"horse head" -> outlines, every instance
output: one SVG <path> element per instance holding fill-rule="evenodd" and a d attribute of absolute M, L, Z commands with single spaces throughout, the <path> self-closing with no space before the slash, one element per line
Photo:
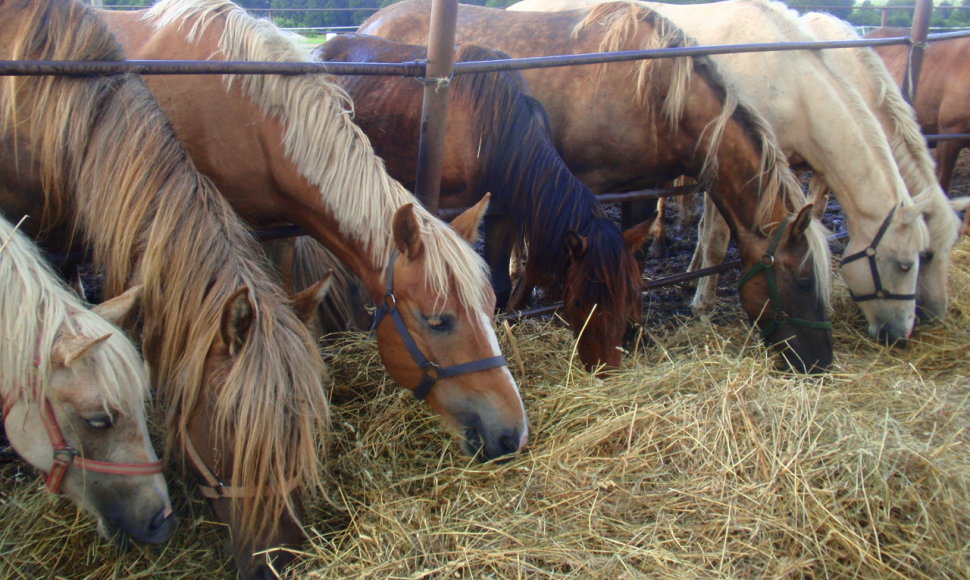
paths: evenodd
<path fill-rule="evenodd" d="M 793 218 L 786 219 L 772 232 L 766 236 L 746 240 L 742 258 L 746 270 L 738 284 L 742 308 L 760 329 L 765 342 L 778 348 L 789 365 L 798 372 L 822 372 L 830 366 L 833 356 L 832 329 L 827 315 L 826 290 L 820 281 L 822 268 L 828 268 L 828 264 L 817 263 L 828 253 L 811 247 L 810 237 L 806 234 L 812 222 L 812 205 L 808 204 Z"/>
<path fill-rule="evenodd" d="M 381 358 L 392 376 L 441 415 L 446 424 L 460 433 L 463 452 L 486 461 L 520 451 L 528 439 L 528 423 L 516 384 L 507 367 L 492 326 L 496 296 L 486 284 L 483 303 L 477 303 L 459 295 L 452 270 L 448 288 L 429 288 L 426 268 L 441 268 L 425 250 L 421 223 L 411 203 L 396 210 L 392 223 L 395 251 L 385 271 L 383 299 L 379 302 L 374 324 Z M 487 205 L 487 197 L 451 222 L 452 227 L 468 242 L 476 239 L 479 222 Z"/>
<path fill-rule="evenodd" d="M 928 199 L 916 205 L 900 206 L 890 211 L 872 237 L 852 238 L 847 246 L 842 261 L 842 275 L 853 297 L 867 317 L 869 336 L 884 342 L 891 343 L 908 337 L 912 331 L 916 315 L 916 301 L 920 256 L 927 254 L 928 236 L 922 213 Z"/>
<path fill-rule="evenodd" d="M 654 220 L 650 219 L 628 229 L 621 235 L 612 224 L 591 235 L 582 235 L 575 231 L 568 232 L 564 240 L 568 261 L 563 292 L 563 317 L 577 336 L 577 351 L 580 359 L 590 372 L 599 368 L 605 370 L 620 368 L 623 341 L 628 330 L 640 322 L 642 311 L 641 289 L 642 279 L 640 268 L 634 253 L 647 241 Z"/>
<path fill-rule="evenodd" d="M 123 544 L 130 538 L 142 543 L 161 543 L 170 536 L 176 526 L 161 465 L 150 443 L 144 408 L 148 387 L 147 374 L 136 350 L 116 327 L 107 327 L 111 332 L 96 337 L 79 332 L 67 323 L 61 325 L 49 351 L 36 350 L 33 363 L 37 373 L 44 373 L 22 395 L 5 401 L 3 423 L 9 441 L 17 453 L 46 476 L 47 488 L 56 493 L 62 493 L 98 519 L 100 534 Z M 122 295 L 101 309 L 106 312 L 130 301 L 130 296 Z M 86 311 L 78 311 L 72 318 L 96 316 Z"/>

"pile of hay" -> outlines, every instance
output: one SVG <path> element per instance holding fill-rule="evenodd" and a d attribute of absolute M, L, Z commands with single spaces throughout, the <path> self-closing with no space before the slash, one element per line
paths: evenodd
<path fill-rule="evenodd" d="M 312 537 L 293 576 L 326 578 L 697 577 L 853 577 L 953 578 L 970 576 L 970 455 L 965 447 L 970 439 L 970 241 L 964 240 L 955 252 L 950 318 L 945 324 L 921 329 L 908 348 L 884 348 L 865 337 L 863 320 L 843 289 L 835 295 L 836 366 L 819 379 L 780 372 L 736 312 L 730 324 L 685 321 L 652 331 L 652 340 L 627 359 L 624 372 L 603 381 L 591 377 L 570 360 L 570 333 L 553 322 L 528 321 L 498 331 L 526 403 L 532 431 L 528 452 L 506 464 L 470 464 L 430 412 L 385 376 L 370 340 L 359 336 L 339 339 L 324 346 L 334 372 L 334 429 L 325 476 L 331 487 L 311 505 L 307 519 Z M 34 481 L 12 478 L 9 465 L 0 476 L 0 576 L 45 576 L 210 578 L 226 568 L 218 534 L 202 504 L 174 490 L 185 520 L 172 543 L 123 553 L 95 538 L 93 526 L 65 502 L 49 499 Z"/>

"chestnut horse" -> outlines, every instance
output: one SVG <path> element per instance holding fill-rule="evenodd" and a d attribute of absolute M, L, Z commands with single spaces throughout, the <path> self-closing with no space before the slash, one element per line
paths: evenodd
<path fill-rule="evenodd" d="M 827 369 L 832 357 L 831 331 L 827 321 L 826 304 L 830 270 L 828 249 L 821 228 L 812 221 L 797 183 L 762 118 L 739 104 L 725 88 L 710 58 L 682 58 L 566 68 L 550 68 L 523 72 L 532 92 L 545 108 L 552 123 L 555 145 L 572 171 L 595 193 L 639 189 L 686 173 L 711 186 L 712 195 L 733 229 L 747 272 L 740 290 L 742 308 L 761 328 L 767 343 L 780 345 L 787 361 L 799 370 Z M 521 13 L 459 5 L 457 42 L 481 44 L 520 57 L 681 46 L 687 41 L 679 30 L 658 14 L 627 3 L 611 3 L 589 10 L 555 13 Z M 383 8 L 362 25 L 360 31 L 404 42 L 421 42 L 426 38 L 431 4 L 425 0 L 408 0 Z M 763 277 L 761 267 L 770 263 Z"/>
<path fill-rule="evenodd" d="M 925 50 L 916 92 L 914 106 L 919 123 L 926 134 L 970 134 L 970 38 L 958 38 L 930 43 Z M 970 139 L 948 139 L 937 142 L 937 177 L 943 190 L 948 192 L 954 169 L 961 150 L 970 146 Z M 897 83 L 901 85 L 909 56 L 909 48 L 904 45 L 874 47 Z M 882 38 L 909 35 L 909 29 L 881 28 L 866 33 L 866 38 Z M 970 234 L 970 211 L 964 218 L 963 233 Z"/>
<path fill-rule="evenodd" d="M 98 530 L 106 537 L 119 540 L 126 536 L 141 542 L 158 543 L 168 538 L 176 526 L 161 465 L 152 447 L 146 423 L 145 408 L 150 389 L 143 361 L 123 332 L 104 317 L 123 313 L 131 296 L 123 295 L 91 312 L 56 275 L 34 244 L 0 215 L 0 332 L 4 340 L 0 355 L 0 401 L 2 405 L 2 428 L 15 452 L 45 475 L 48 490 L 65 495 L 98 519 Z"/>
<path fill-rule="evenodd" d="M 821 53 L 826 62 L 833 72 L 849 80 L 878 121 L 891 147 L 893 157 L 911 198 L 928 197 L 931 201 L 925 207 L 923 215 L 929 230 L 929 247 L 920 257 L 917 291 L 917 314 L 923 319 L 943 319 L 947 309 L 947 284 L 952 249 L 958 239 L 960 223 L 954 209 L 965 209 L 970 198 L 948 200 L 935 175 L 935 167 L 913 109 L 904 99 L 899 88 L 878 56 L 871 48 L 826 50 Z M 800 16 L 801 20 L 818 40 L 856 40 L 860 38 L 851 24 L 825 13 L 810 13 Z"/>
<path fill-rule="evenodd" d="M 824 182 L 836 195 L 846 215 L 850 237 L 841 274 L 867 319 L 870 336 L 890 341 L 909 336 L 915 322 L 918 254 L 927 247 L 927 232 L 918 208 L 910 200 L 884 137 L 877 124 L 847 80 L 832 74 L 815 51 L 789 51 L 713 55 L 729 87 L 743 103 L 762 114 L 775 130 L 779 144 L 793 162 L 806 162 L 815 172 L 814 187 Z M 683 5 L 637 2 L 639 6 L 659 12 L 698 42 L 710 45 L 813 40 L 793 12 L 781 3 L 762 0 L 731 0 L 701 5 Z M 728 229 L 707 203 L 694 264 L 704 266 L 720 262 L 727 249 Z M 509 8 L 515 10 L 568 10 L 597 4 L 600 0 L 525 0 Z M 694 302 L 705 309 L 714 302 L 713 283 L 701 281 Z M 876 253 L 870 260 L 865 257 L 871 247 Z"/>
<path fill-rule="evenodd" d="M 377 308 L 376 333 L 381 358 L 392 377 L 431 405 L 461 436 L 462 450 L 487 460 L 517 452 L 528 440 L 527 420 L 517 386 L 504 361 L 492 326 L 495 298 L 487 278 L 486 265 L 466 241 L 476 234 L 484 202 L 452 221 L 453 229 L 426 211 L 405 188 L 389 176 L 363 133 L 351 120 L 351 103 L 345 92 L 325 76 L 286 76 L 276 75 L 224 76 L 205 75 L 189 77 L 150 76 L 146 80 L 199 169 L 213 180 L 237 211 L 253 225 L 295 222 L 326 246 L 360 278 Z M 297 62 L 305 59 L 300 49 L 271 23 L 250 17 L 239 7 L 225 0 L 164 0 L 145 12 L 103 12 L 132 59 L 201 59 Z"/>
<path fill-rule="evenodd" d="M 578 337 L 578 354 L 588 369 L 620 366 L 620 350 L 626 330 L 641 319 L 641 275 L 633 252 L 647 239 L 650 221 L 621 233 L 590 190 L 568 171 L 555 149 L 542 106 L 523 92 L 521 76 L 507 72 L 457 76 L 452 84 L 440 201 L 442 209 L 468 207 L 491 192 L 490 212 L 499 214 L 486 219 L 485 252 L 497 294 L 508 298 L 511 287 L 509 264 L 514 241 L 526 239 L 528 258 L 521 289 L 539 285 L 549 297 L 564 299 L 564 318 Z M 339 76 L 336 80 L 354 100 L 355 122 L 365 131 L 393 177 L 413 188 L 416 171 L 423 88 L 411 78 L 364 76 Z M 362 35 L 347 35 L 334 38 L 314 51 L 314 57 L 322 61 L 401 62 L 426 59 L 426 49 Z M 474 45 L 459 46 L 454 57 L 459 61 L 482 61 L 509 57 Z"/>
<path fill-rule="evenodd" d="M 114 75 L 102 77 L 8 77 L 0 86 L 0 204 L 10 216 L 28 214 L 39 217 L 32 232 L 43 237 L 50 248 L 74 244 L 91 248 L 96 265 L 105 273 L 105 295 L 113 296 L 137 279 L 142 285 L 139 306 L 143 350 L 159 397 L 166 410 L 169 448 L 203 480 L 219 519 L 228 523 L 240 570 L 248 575 L 263 572 L 267 555 L 252 553 L 299 540 L 297 492 L 318 489 L 320 436 L 328 429 L 327 403 L 322 384 L 323 364 L 307 333 L 278 288 L 267 278 L 252 236 L 208 180 L 196 171 L 165 117 L 138 76 Z M 124 60 L 124 54 L 108 29 L 89 7 L 73 1 L 12 0 L 0 3 L 0 60 Z"/>

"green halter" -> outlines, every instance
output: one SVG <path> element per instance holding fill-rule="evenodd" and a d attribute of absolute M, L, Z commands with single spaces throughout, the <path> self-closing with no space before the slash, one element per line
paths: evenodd
<path fill-rule="evenodd" d="M 832 330 L 832 325 L 830 321 L 816 321 L 792 317 L 780 307 L 780 296 L 773 267 L 775 262 L 774 253 L 780 241 L 782 234 L 793 216 L 788 215 L 774 232 L 770 246 L 759 262 L 755 265 L 742 276 L 738 283 L 739 290 L 757 274 L 764 272 L 767 282 L 769 293 L 769 302 L 772 312 L 772 317 L 768 325 L 761 330 L 762 339 L 766 339 L 777 330 L 780 324 L 784 324 L 822 330 Z"/>

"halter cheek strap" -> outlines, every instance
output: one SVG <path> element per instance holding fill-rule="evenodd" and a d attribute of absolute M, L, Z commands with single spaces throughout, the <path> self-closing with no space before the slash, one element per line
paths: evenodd
<path fill-rule="evenodd" d="M 793 317 L 781 308 L 781 298 L 774 271 L 775 258 L 774 254 L 784 231 L 793 216 L 789 215 L 781 223 L 774 233 L 769 247 L 759 262 L 745 273 L 738 282 L 739 290 L 758 274 L 763 272 L 766 278 L 769 294 L 769 301 L 772 311 L 770 322 L 761 331 L 762 338 L 765 339 L 774 333 L 778 328 L 780 324 L 786 324 L 814 329 L 831 331 L 833 327 L 831 321 L 819 321 Z"/>
<path fill-rule="evenodd" d="M 863 295 L 857 295 L 849 291 L 854 301 L 860 302 L 879 299 L 908 300 L 916 300 L 916 294 L 902 294 L 892 293 L 883 287 L 876 260 L 877 248 L 888 229 L 897 208 L 894 207 L 885 218 L 870 245 L 864 249 L 849 256 L 844 257 L 841 263 L 843 267 L 847 264 L 863 258 L 867 258 L 874 285 L 874 292 Z"/>
<path fill-rule="evenodd" d="M 407 327 L 397 307 L 397 302 L 394 292 L 394 266 L 398 253 L 395 249 L 391 254 L 386 275 L 387 280 L 385 298 L 376 311 L 371 331 L 375 332 L 384 318 L 389 315 L 392 319 L 401 338 L 413 359 L 421 369 L 423 374 L 421 382 L 413 391 L 416 398 L 422 401 L 426 398 L 434 384 L 439 380 L 479 371 L 483 371 L 507 366 L 507 362 L 503 355 L 496 356 L 442 368 L 427 358 L 418 346 Z"/>

